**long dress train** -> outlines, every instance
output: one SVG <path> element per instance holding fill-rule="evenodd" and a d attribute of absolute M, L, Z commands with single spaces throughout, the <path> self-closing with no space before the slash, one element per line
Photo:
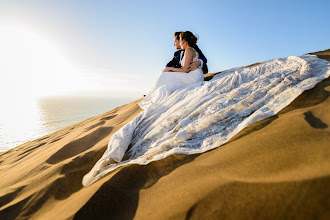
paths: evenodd
<path fill-rule="evenodd" d="M 132 164 L 144 165 L 154 161 L 162 159 L 173 154 L 192 154 L 201 153 L 221 146 L 244 128 L 253 123 L 274 115 L 289 104 L 304 91 L 310 89 L 322 80 L 330 76 L 330 62 L 323 60 L 311 55 L 303 55 L 265 61 L 259 65 L 245 68 L 236 68 L 220 72 L 211 81 L 199 82 L 179 89 L 164 97 L 153 92 L 148 101 L 153 100 L 158 102 L 147 105 L 144 111 L 123 127 L 110 138 L 108 148 L 103 156 L 83 179 L 83 185 L 87 186 L 106 174 L 120 167 Z M 153 99 L 154 94 L 157 98 Z"/>
<path fill-rule="evenodd" d="M 95 165 L 89 173 L 84 176 L 83 185 L 86 186 L 97 180 L 101 176 L 103 176 L 108 168 L 115 165 L 122 160 L 131 142 L 135 128 L 143 121 L 142 119 L 146 117 L 152 117 L 154 111 L 158 107 L 157 114 L 163 111 L 159 107 L 165 104 L 172 94 L 179 90 L 204 81 L 204 78 L 201 66 L 195 70 L 188 73 L 182 72 L 162 72 L 159 78 L 147 95 L 139 104 L 139 105 L 144 111 L 119 130 L 111 137 L 106 151 L 101 158 Z M 195 54 L 193 60 L 194 61 L 199 58 L 199 53 L 195 50 Z M 183 66 L 185 57 L 182 58 L 181 65 Z"/>

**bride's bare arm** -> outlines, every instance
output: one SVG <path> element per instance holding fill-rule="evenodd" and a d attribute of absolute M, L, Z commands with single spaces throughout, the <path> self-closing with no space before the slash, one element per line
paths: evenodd
<path fill-rule="evenodd" d="M 182 67 L 180 68 L 171 67 L 167 67 L 162 71 L 165 72 L 171 71 L 176 72 L 184 72 L 188 73 L 189 71 L 188 69 L 190 64 L 193 59 L 195 52 L 192 48 L 187 48 L 185 51 L 184 57 L 183 60 L 184 58 L 184 63 Z"/>

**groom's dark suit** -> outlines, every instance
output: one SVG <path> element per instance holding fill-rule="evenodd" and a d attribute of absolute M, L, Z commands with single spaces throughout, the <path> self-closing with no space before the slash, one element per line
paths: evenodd
<path fill-rule="evenodd" d="M 173 59 L 166 65 L 166 67 L 170 67 L 181 68 L 181 59 L 183 58 L 184 54 L 184 50 L 179 50 L 175 52 L 174 55 Z M 206 58 L 199 48 L 196 45 L 196 48 L 193 48 L 198 52 L 199 56 L 199 60 L 200 58 L 203 62 L 203 66 L 202 68 L 203 74 L 204 74 L 208 73 L 207 60 Z M 180 57 L 181 52 L 183 52 L 181 58 L 180 60 Z"/>

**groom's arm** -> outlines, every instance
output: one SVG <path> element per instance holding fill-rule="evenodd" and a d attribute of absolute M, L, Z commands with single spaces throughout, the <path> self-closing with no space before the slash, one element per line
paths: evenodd
<path fill-rule="evenodd" d="M 205 56 L 202 51 L 201 51 L 197 45 L 196 44 L 196 48 L 195 48 L 199 55 L 200 60 L 199 58 L 197 61 L 193 61 L 197 63 L 192 63 L 190 66 L 189 71 L 192 71 L 196 69 L 200 66 L 201 66 L 203 71 L 203 75 L 204 74 L 208 72 L 207 64 L 206 66 L 207 63 L 207 60 Z M 200 61 L 200 65 L 199 64 Z"/>
<path fill-rule="evenodd" d="M 205 63 L 206 66 L 207 61 L 206 57 L 204 55 L 197 45 L 196 45 L 195 49 L 198 53 L 199 55 L 199 59 L 196 60 L 198 61 L 192 61 L 188 69 L 189 73 L 191 71 L 193 71 L 199 67 L 199 66 L 203 67 Z"/>
<path fill-rule="evenodd" d="M 201 52 L 200 60 L 202 61 L 201 64 L 201 66 L 203 66 L 205 62 L 206 65 L 207 61 L 207 60 L 203 53 Z"/>
<path fill-rule="evenodd" d="M 166 66 L 167 67 L 172 67 L 176 66 L 176 59 L 174 56 L 173 59 L 169 62 L 168 63 Z"/>
<path fill-rule="evenodd" d="M 196 47 L 196 51 L 197 51 L 199 55 L 199 59 L 202 60 L 201 66 L 204 66 L 202 65 L 207 64 L 207 60 L 205 56 L 202 51 L 201 51 L 199 47 Z"/>
<path fill-rule="evenodd" d="M 203 63 L 201 59 L 197 59 L 196 61 L 191 61 L 189 66 L 188 67 L 187 71 L 190 72 L 196 70 L 198 67 L 203 65 Z"/>
<path fill-rule="evenodd" d="M 180 55 L 181 51 L 179 50 L 175 52 L 173 58 L 166 66 L 167 67 L 178 67 L 178 62 Z"/>

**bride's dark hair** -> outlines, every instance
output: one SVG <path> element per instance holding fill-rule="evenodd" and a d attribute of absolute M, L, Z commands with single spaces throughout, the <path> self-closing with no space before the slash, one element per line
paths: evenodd
<path fill-rule="evenodd" d="M 198 45 L 196 45 L 198 39 L 193 33 L 189 31 L 184 31 L 186 32 L 181 32 L 180 37 L 180 39 L 185 41 L 189 43 L 188 44 L 194 48 Z"/>
<path fill-rule="evenodd" d="M 199 48 L 196 43 L 197 43 L 198 37 L 197 37 L 189 31 L 185 31 L 180 33 L 180 39 L 188 42 L 188 44 L 198 52 L 200 58 L 204 58 L 204 59 L 207 63 L 207 60 L 203 53 L 202 52 Z M 204 64 L 202 68 L 204 73 L 207 73 L 208 71 L 207 64 L 206 66 L 204 62 Z M 180 32 L 175 32 L 175 36 L 178 36 L 176 35 Z"/>

